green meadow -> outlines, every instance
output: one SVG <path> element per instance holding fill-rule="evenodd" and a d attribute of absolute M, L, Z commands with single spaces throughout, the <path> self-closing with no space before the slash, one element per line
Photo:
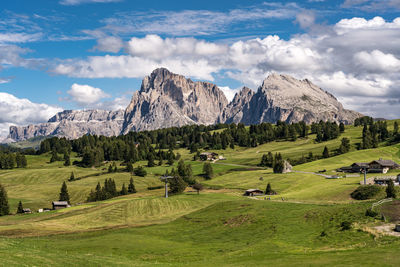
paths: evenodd
<path fill-rule="evenodd" d="M 0 216 L 0 257 L 2 266 L 235 266 L 261 265 L 268 266 L 400 266 L 400 258 L 396 256 L 400 245 L 399 237 L 384 234 L 377 231 L 375 227 L 390 223 L 400 209 L 393 209 L 394 204 L 387 204 L 382 207 L 389 221 L 385 222 L 378 216 L 374 218 L 365 216 L 365 211 L 375 202 L 385 197 L 384 190 L 372 200 L 356 201 L 349 196 L 360 184 L 362 176 L 337 179 L 328 179 L 315 173 L 323 169 L 327 175 L 336 175 L 336 168 L 358 162 L 368 162 L 378 158 L 391 159 L 400 163 L 400 145 L 381 144 L 378 148 L 366 150 L 356 150 L 356 144 L 361 142 L 362 127 L 348 126 L 340 138 L 317 144 L 312 136 L 292 142 L 272 142 L 252 148 L 235 148 L 217 152 L 227 158 L 212 164 L 215 175 L 211 180 L 204 180 L 202 173 L 203 162 L 191 160 L 194 155 L 183 149 L 177 150 L 186 164 L 191 164 L 196 180 L 204 185 L 205 189 L 198 194 L 190 188 L 180 195 L 163 198 L 163 188 L 149 191 L 148 187 L 163 186 L 159 177 L 174 166 L 163 165 L 145 169 L 149 175 L 145 177 L 132 176 L 138 193 L 97 202 L 86 203 L 87 196 L 98 182 L 103 183 L 106 178 L 114 178 L 118 191 L 123 183 L 128 184 L 131 176 L 117 161 L 117 173 L 107 173 L 108 163 L 98 168 L 65 167 L 62 162 L 49 163 L 50 155 L 28 156 L 28 167 L 24 169 L 0 170 L 0 182 L 7 190 L 12 214 L 16 211 L 18 202 L 22 201 L 25 207 L 36 211 L 40 208 L 51 208 L 51 201 L 57 200 L 61 185 L 66 180 L 73 207 L 61 210 L 21 215 Z M 292 173 L 274 174 L 271 169 L 258 167 L 262 154 L 270 152 L 281 152 L 284 158 L 300 158 L 309 154 L 320 155 L 326 145 L 331 152 L 338 148 L 342 137 L 348 137 L 351 142 L 351 149 L 348 153 L 295 166 Z M 265 189 L 268 182 L 277 193 L 268 200 L 265 196 L 250 198 L 243 196 L 244 190 L 251 188 Z M 78 180 L 68 182 L 72 171 Z M 343 223 L 350 223 L 350 229 L 343 229 Z M 81 159 L 76 155 L 72 155 L 71 161 Z M 134 166 L 143 165 L 147 162 L 137 162 Z M 389 175 L 396 175 L 397 171 L 391 171 Z M 367 174 L 371 178 L 377 174 Z"/>

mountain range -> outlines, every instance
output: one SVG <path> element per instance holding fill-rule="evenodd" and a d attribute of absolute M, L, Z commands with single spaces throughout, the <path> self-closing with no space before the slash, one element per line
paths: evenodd
<path fill-rule="evenodd" d="M 86 134 L 92 134 L 110 136 L 125 134 L 131 131 L 139 131 L 195 124 L 235 123 L 254 124 L 265 122 L 274 123 L 279 120 L 289 123 L 301 121 L 308 123 L 317 122 L 321 120 L 349 124 L 362 115 L 357 112 L 345 109 L 339 101 L 331 94 L 315 85 L 308 80 L 298 80 L 288 75 L 270 74 L 256 91 L 243 87 L 235 96 L 231 102 L 226 99 L 225 95 L 219 87 L 209 82 L 193 81 L 181 75 L 173 73 L 164 68 L 159 68 L 143 79 L 140 90 L 135 92 L 130 103 L 125 110 L 112 111 L 96 110 L 66 110 L 55 115 L 46 123 L 24 126 L 10 126 L 9 140 L 20 141 L 39 136 L 56 136 L 74 139 Z"/>

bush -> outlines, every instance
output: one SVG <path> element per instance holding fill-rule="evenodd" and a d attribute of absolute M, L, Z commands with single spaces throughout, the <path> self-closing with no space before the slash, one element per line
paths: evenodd
<path fill-rule="evenodd" d="M 359 186 L 356 190 L 351 193 L 351 197 L 354 199 L 359 200 L 363 200 L 370 199 L 376 196 L 381 190 L 382 189 L 378 186 L 374 185 L 361 185 L 363 186 Z"/>
<path fill-rule="evenodd" d="M 137 176 L 145 177 L 147 174 L 146 170 L 141 166 L 138 167 L 134 169 L 134 174 Z"/>
<path fill-rule="evenodd" d="M 378 213 L 370 208 L 368 210 L 367 208 L 365 215 L 371 217 L 375 217 L 379 214 Z"/>
<path fill-rule="evenodd" d="M 343 221 L 341 224 L 341 230 L 343 231 L 352 229 L 351 228 L 352 223 L 348 221 Z"/>

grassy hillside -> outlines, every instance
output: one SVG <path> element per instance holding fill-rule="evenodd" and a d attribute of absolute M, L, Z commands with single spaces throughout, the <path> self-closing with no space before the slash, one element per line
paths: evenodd
<path fill-rule="evenodd" d="M 400 242 L 396 237 L 374 237 L 362 230 L 360 223 L 367 225 L 374 221 L 363 215 L 365 205 L 346 205 L 328 206 L 243 200 L 221 202 L 183 216 L 172 222 L 160 225 L 66 235 L 17 239 L 0 238 L 0 252 L 2 263 L 8 266 L 25 264 L 29 265 L 52 266 L 56 265 L 71 266 L 152 266 L 156 265 L 169 266 L 207 266 L 211 265 L 226 266 L 270 265 L 277 266 L 318 266 L 322 265 L 333 266 L 374 266 L 378 265 L 393 266 L 400 264 L 398 257 L 394 257 Z M 342 230 L 340 226 L 343 221 L 354 222 L 351 230 Z"/>
<path fill-rule="evenodd" d="M 376 149 L 356 151 L 356 144 L 361 141 L 361 127 L 348 126 L 339 139 L 316 144 L 313 136 L 293 142 L 272 142 L 253 148 L 239 148 L 216 151 L 228 159 L 213 163 L 215 178 L 206 181 L 202 176 L 203 161 L 192 161 L 193 155 L 184 149 L 176 150 L 187 164 L 191 164 L 195 178 L 207 188 L 199 195 L 189 188 L 184 194 L 163 199 L 163 189 L 148 190 L 149 186 L 162 186 L 159 176 L 178 164 L 146 168 L 148 175 L 144 177 L 133 176 L 138 193 L 99 202 L 85 203 L 90 190 L 107 178 L 114 178 L 118 191 L 124 182 L 126 186 L 131 177 L 117 161 L 118 173 L 107 173 L 109 162 L 98 168 L 65 167 L 62 162 L 49 163 L 50 155 L 28 156 L 28 169 L 0 170 L 0 182 L 7 189 L 12 213 L 16 211 L 18 201 L 35 211 L 39 208 L 50 207 L 53 200 L 57 200 L 61 184 L 68 179 L 72 171 L 78 180 L 67 183 L 73 207 L 61 210 L 25 215 L 0 216 L 0 256 L 5 266 L 35 265 L 40 266 L 155 266 L 207 266 L 211 265 L 232 266 L 264 265 L 283 266 L 293 265 L 318 266 L 322 265 L 341 266 L 398 266 L 400 262 L 393 256 L 400 244 L 399 238 L 377 234 L 374 227 L 384 223 L 378 218 L 365 217 L 365 211 L 374 201 L 357 201 L 350 198 L 350 194 L 364 177 L 329 179 L 314 173 L 324 169 L 327 175 L 334 175 L 337 168 L 356 162 L 367 162 L 379 158 L 392 159 L 400 163 L 400 144 L 388 146 L 382 144 Z M 257 167 L 262 155 L 268 152 L 281 152 L 285 158 L 298 158 L 311 152 L 315 155 L 320 155 L 325 145 L 332 151 L 339 147 L 341 137 L 349 137 L 352 147 L 349 153 L 296 166 L 293 173 L 274 174 L 271 169 Z M 268 201 L 264 197 L 248 198 L 243 196 L 244 190 L 251 188 L 265 189 L 268 182 L 278 193 Z M 384 205 L 381 210 L 395 219 L 399 205 Z M 352 223 L 351 230 L 343 230 L 340 224 L 346 220 Z M 382 199 L 385 195 L 383 190 L 375 199 Z M 135 163 L 134 167 L 148 163 L 143 161 Z M 71 161 L 81 159 L 72 154 Z"/>

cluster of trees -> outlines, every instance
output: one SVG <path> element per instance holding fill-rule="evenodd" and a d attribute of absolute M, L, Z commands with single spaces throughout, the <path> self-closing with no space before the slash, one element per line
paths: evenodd
<path fill-rule="evenodd" d="M 23 168 L 27 167 L 27 162 L 26 158 L 24 154 L 18 152 L 16 153 L 4 153 L 0 152 L 0 169 L 12 169 L 16 167 L 19 168 Z"/>
<path fill-rule="evenodd" d="M 94 190 L 91 190 L 91 191 L 87 199 L 88 202 L 92 202 L 104 200 L 116 197 L 122 195 L 132 194 L 137 192 L 134 185 L 133 178 L 131 178 L 128 187 L 125 186 L 124 182 L 120 191 L 117 190 L 116 185 L 114 179 L 108 178 L 110 179 L 105 179 L 104 184 L 102 187 L 99 182 Z"/>
<path fill-rule="evenodd" d="M 276 153 L 274 157 L 271 152 L 266 153 L 268 154 L 263 154 L 259 166 L 273 168 L 274 173 L 282 173 L 284 169 L 284 161 L 281 154 L 280 153 Z"/>
<path fill-rule="evenodd" d="M 57 154 L 64 154 L 64 160 L 67 167 L 71 163 L 69 157 L 71 151 L 75 152 L 82 157 L 82 161 L 78 164 L 85 167 L 100 166 L 103 161 L 121 161 L 133 163 L 144 160 L 148 161 L 148 167 L 156 166 L 156 160 L 158 165 L 162 165 L 164 161 L 171 166 L 174 162 L 179 159 L 179 155 L 174 154 L 173 149 L 180 148 L 187 148 L 193 153 L 197 152 L 201 149 L 225 149 L 229 147 L 234 148 L 235 146 L 250 147 L 254 147 L 261 144 L 281 139 L 286 140 L 295 140 L 299 137 L 307 137 L 310 128 L 303 122 L 289 124 L 279 121 L 275 124 L 267 123 L 262 123 L 258 125 L 251 125 L 248 130 L 244 124 L 219 124 L 211 126 L 194 125 L 149 131 L 137 132 L 131 132 L 126 135 L 115 137 L 110 137 L 86 135 L 74 140 L 70 140 L 55 137 L 43 140 L 38 151 L 39 154 L 51 152 L 52 156 L 51 162 L 63 159 Z M 217 129 L 222 129 L 222 131 L 216 132 Z"/>
<path fill-rule="evenodd" d="M 311 133 L 316 134 L 316 140 L 317 142 L 321 142 L 330 140 L 338 138 L 341 132 L 344 132 L 345 128 L 344 124 L 342 123 L 341 122 L 339 126 L 336 122 L 331 122 L 327 121 L 327 122 L 320 121 L 319 123 L 312 123 L 311 128 Z"/>
<path fill-rule="evenodd" d="M 394 135 L 397 135 L 397 133 L 390 133 L 387 128 L 387 124 L 385 121 L 381 121 L 373 122 L 372 120 L 372 123 L 363 125 L 362 142 L 359 147 L 359 149 L 366 149 L 375 148 L 378 146 L 379 142 L 382 142 L 387 140 Z"/>

